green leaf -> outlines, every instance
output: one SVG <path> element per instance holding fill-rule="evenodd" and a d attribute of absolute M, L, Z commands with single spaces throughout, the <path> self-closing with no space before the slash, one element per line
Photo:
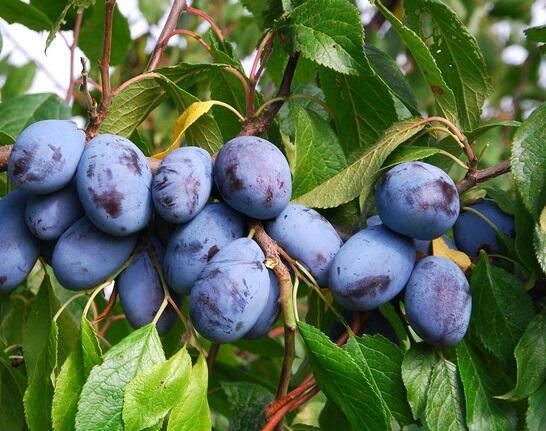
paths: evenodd
<path fill-rule="evenodd" d="M 471 328 L 485 347 L 498 358 L 506 361 L 510 359 L 514 348 L 534 315 L 533 305 L 530 298 L 516 277 L 500 268 L 493 266 L 489 263 L 486 255 L 482 254 L 478 260 L 471 279 L 473 302 L 471 321 Z"/>
<path fill-rule="evenodd" d="M 486 124 L 481 125 L 469 132 L 464 132 L 469 141 L 471 142 L 475 140 L 482 135 L 487 132 L 494 128 L 501 127 L 508 127 L 517 129 L 522 123 L 518 121 L 504 120 L 500 120 L 496 121 L 493 121 Z"/>
<path fill-rule="evenodd" d="M 533 241 L 535 234 L 535 222 L 523 203 L 521 196 L 517 192 L 515 198 L 513 201 L 516 233 L 515 238 L 515 249 L 518 256 L 521 261 L 530 272 L 535 273 L 540 271 L 535 253 L 533 248 L 529 246 Z"/>
<path fill-rule="evenodd" d="M 319 386 L 329 399 L 335 403 L 343 411 L 354 430 L 384 430 L 389 428 L 390 416 L 386 410 L 381 396 L 372 385 L 361 369 L 346 350 L 340 348 L 330 341 L 328 337 L 319 330 L 300 321 L 297 326 L 307 348 L 312 369 Z"/>
<path fill-rule="evenodd" d="M 528 408 L 526 416 L 527 430 L 542 430 L 546 428 L 546 410 L 544 407 L 546 404 L 546 380 L 542 385 L 534 394 L 529 397 L 528 404 Z"/>
<path fill-rule="evenodd" d="M 12 366 L 8 357 L 1 349 L 0 351 L 0 410 L 2 413 L 0 416 L 0 429 L 5 430 L 22 431 L 24 427 L 23 395 L 21 381 L 26 380 L 20 371 L 16 368 Z"/>
<path fill-rule="evenodd" d="M 525 35 L 528 41 L 538 43 L 545 43 L 546 41 L 546 25 L 542 25 L 542 26 L 531 27 L 524 30 Z"/>
<path fill-rule="evenodd" d="M 441 359 L 435 365 L 432 371 L 428 388 L 425 412 L 427 425 L 431 431 L 443 431 L 466 430 L 464 415 L 464 400 L 457 373 L 456 365 L 446 359 Z"/>
<path fill-rule="evenodd" d="M 421 160 L 430 157 L 439 153 L 442 151 L 440 148 L 434 147 L 430 147 L 407 145 L 402 145 L 395 149 L 388 157 L 384 163 L 383 169 L 403 163 L 417 160 Z"/>
<path fill-rule="evenodd" d="M 183 393 L 189 381 L 191 369 L 191 358 L 186 349 L 182 348 L 167 361 L 158 363 L 152 367 L 144 369 L 128 384 L 125 390 L 123 410 L 123 420 L 125 424 L 125 429 L 138 431 L 154 425 L 164 418 Z"/>
<path fill-rule="evenodd" d="M 236 431 L 257 430 L 262 428 L 265 423 L 264 414 L 265 409 L 274 399 L 273 394 L 260 385 L 246 382 L 221 382 L 221 386 L 230 405 L 232 416 L 229 427 L 230 431 Z"/>
<path fill-rule="evenodd" d="M 333 177 L 327 180 L 317 187 L 294 200 L 294 202 L 317 208 L 328 208 L 335 207 L 348 202 L 360 195 L 367 196 L 371 190 L 380 167 L 392 151 L 422 130 L 424 126 L 420 120 L 416 119 L 401 121 L 386 131 L 380 140 L 357 160 Z"/>
<path fill-rule="evenodd" d="M 281 16 L 283 12 L 282 1 L 280 0 L 242 0 L 243 6 L 249 10 L 254 16 L 258 25 L 261 30 L 272 27 L 274 20 Z"/>
<path fill-rule="evenodd" d="M 535 227 L 533 242 L 536 257 L 542 269 L 542 271 L 546 273 L 546 224 L 544 221 L 541 226 L 538 222 Z M 543 209 L 543 218 L 545 214 L 546 216 L 546 213 Z"/>
<path fill-rule="evenodd" d="M 52 25 L 52 23 L 48 17 L 39 9 L 32 5 L 19 0 L 0 0 L 0 17 L 9 23 L 19 23 L 34 31 L 48 30 Z"/>
<path fill-rule="evenodd" d="M 352 3 L 345 0 L 315 0 L 305 2 L 291 11 L 283 29 L 293 51 L 300 51 L 302 56 L 323 66 L 344 74 L 359 75 L 358 66 L 363 56 L 363 31 L 358 10 Z"/>
<path fill-rule="evenodd" d="M 84 316 L 82 316 L 80 328 L 80 332 L 82 356 L 83 375 L 86 379 L 93 367 L 101 362 L 102 358 L 102 352 L 95 332 L 88 319 Z"/>
<path fill-rule="evenodd" d="M 427 393 L 431 378 L 433 369 L 439 360 L 431 347 L 422 343 L 412 346 L 405 354 L 402 363 L 402 378 L 408 394 L 408 401 L 410 405 L 415 419 L 424 417 L 427 398 Z"/>
<path fill-rule="evenodd" d="M 18 95 L 26 92 L 32 84 L 36 71 L 36 64 L 33 62 L 29 62 L 22 66 L 12 69 L 8 74 L 2 90 L 2 100 L 6 101 Z"/>
<path fill-rule="evenodd" d="M 513 175 L 517 189 L 527 209 L 536 221 L 537 220 L 543 207 L 546 205 L 546 147 L 544 143 L 546 139 L 546 104 L 542 104 L 523 122 L 515 134 L 512 146 L 511 166 Z"/>
<path fill-rule="evenodd" d="M 207 399 L 208 379 L 208 373 L 206 361 L 201 354 L 191 371 L 189 383 L 182 396 L 174 406 L 169 419 L 167 431 L 209 431 L 211 428 L 211 421 L 209 408 Z"/>
<path fill-rule="evenodd" d="M 139 8 L 143 16 L 145 17 L 149 24 L 157 24 L 164 14 L 166 10 L 170 3 L 169 0 L 139 0 L 138 3 Z"/>
<path fill-rule="evenodd" d="M 295 155 L 292 168 L 294 169 L 293 188 L 293 197 L 297 197 L 311 190 L 336 174 L 346 166 L 346 160 L 338 141 L 337 137 L 327 122 L 314 112 L 295 105 L 291 110 L 291 114 L 295 122 Z"/>
<path fill-rule="evenodd" d="M 127 385 L 139 372 L 152 366 L 164 360 L 164 356 L 160 340 L 154 325 L 149 324 L 134 331 L 117 344 L 107 351 L 101 364 L 94 367 L 83 387 L 78 405 L 78 411 L 76 417 L 76 431 L 123 431 L 122 412 L 124 391 Z"/>
<path fill-rule="evenodd" d="M 515 409 L 511 403 L 493 397 L 503 389 L 493 378 L 496 374 L 483 360 L 477 352 L 464 340 L 457 345 L 457 356 L 459 373 L 463 384 L 466 406 L 466 416 L 468 429 L 478 431 L 485 429 L 496 431 L 504 431 L 515 430 L 517 426 L 517 418 Z"/>

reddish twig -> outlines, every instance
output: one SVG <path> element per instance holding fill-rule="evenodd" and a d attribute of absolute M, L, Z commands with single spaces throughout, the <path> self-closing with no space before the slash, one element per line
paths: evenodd
<path fill-rule="evenodd" d="M 178 29 L 173 31 L 166 37 L 167 41 L 169 41 L 173 36 L 178 35 L 183 35 L 188 36 L 194 39 L 198 42 L 207 50 L 210 55 L 211 53 L 211 48 L 203 39 L 200 35 L 190 30 L 182 29 Z"/>
<path fill-rule="evenodd" d="M 269 331 L 268 336 L 270 338 L 275 338 L 283 334 L 284 329 L 282 328 L 284 327 L 275 327 Z"/>
<path fill-rule="evenodd" d="M 98 323 L 108 316 L 115 306 L 116 300 L 118 295 L 118 291 L 117 286 L 114 286 L 114 287 L 110 296 L 107 304 L 103 311 L 92 321 L 94 325 Z"/>
<path fill-rule="evenodd" d="M 302 405 L 308 401 L 316 395 L 321 389 L 316 386 L 303 396 L 290 402 L 277 411 L 270 419 L 262 429 L 262 431 L 272 431 L 282 422 L 284 418 L 289 412 L 294 410 Z"/>
<path fill-rule="evenodd" d="M 209 349 L 207 356 L 207 363 L 209 378 L 212 372 L 214 362 L 218 354 L 221 345 L 218 343 L 212 343 Z"/>
<path fill-rule="evenodd" d="M 504 160 L 497 165 L 479 170 L 468 171 L 466 175 L 462 180 L 457 183 L 457 188 L 460 194 L 468 190 L 473 187 L 477 184 L 506 173 L 510 171 L 510 164 L 509 160 Z"/>
<path fill-rule="evenodd" d="M 186 8 L 186 12 L 200 17 L 209 23 L 209 24 L 213 30 L 216 34 L 219 40 L 222 42 L 224 41 L 224 37 L 222 31 L 212 18 L 207 14 L 203 11 L 189 6 Z"/>
<path fill-rule="evenodd" d="M 266 34 L 259 45 L 253 62 L 249 76 L 250 86 L 250 91 L 246 94 L 247 98 L 247 118 L 250 118 L 254 116 L 254 98 L 256 86 L 262 72 L 265 64 L 271 52 L 271 45 L 274 39 L 275 32 L 273 31 Z M 261 60 L 262 52 L 264 56 L 263 60 Z"/>
<path fill-rule="evenodd" d="M 75 53 L 77 46 L 80 31 L 82 22 L 83 15 L 82 11 L 76 15 L 74 28 L 73 33 L 73 40 L 70 46 L 70 71 L 69 84 L 65 100 L 68 104 L 71 99 L 73 94 L 74 82 L 74 73 Z"/>
<path fill-rule="evenodd" d="M 99 335 L 103 338 L 106 332 L 115 321 L 121 320 L 126 318 L 125 314 L 115 314 L 117 315 L 112 315 L 108 317 L 108 318 L 104 323 L 99 332 Z"/>

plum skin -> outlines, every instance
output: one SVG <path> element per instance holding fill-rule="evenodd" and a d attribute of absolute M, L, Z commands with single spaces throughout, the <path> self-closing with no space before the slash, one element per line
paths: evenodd
<path fill-rule="evenodd" d="M 447 259 L 437 256 L 429 256 L 420 260 L 416 265 L 406 286 L 404 300 L 406 314 L 410 324 L 419 336 L 429 343 L 443 347 L 455 345 L 463 338 L 467 331 L 471 313 L 472 303 L 469 284 L 464 274 L 457 265 Z"/>
<path fill-rule="evenodd" d="M 219 192 L 226 203 L 241 213 L 256 219 L 270 219 L 276 217 L 288 205 L 292 191 L 291 173 L 287 160 L 280 150 L 267 140 L 252 136 L 241 136 L 228 141 L 219 152 L 214 167 L 214 178 Z"/>
<path fill-rule="evenodd" d="M 391 231 L 382 225 L 378 225 L 361 230 L 351 237 L 340 249 L 333 260 L 329 277 L 329 286 L 335 300 L 345 308 L 354 311 L 365 311 L 374 309 L 389 301 L 401 291 L 409 278 L 415 262 L 416 252 L 412 239 L 408 238 Z"/>
<path fill-rule="evenodd" d="M 390 229 L 401 234 L 420 240 L 431 240 L 440 236 L 449 230 L 455 222 L 459 214 L 460 206 L 458 191 L 452 179 L 442 170 L 432 165 L 421 162 L 407 162 L 399 165 L 389 170 L 380 178 L 375 187 L 376 205 L 380 217 L 384 224 Z"/>
<path fill-rule="evenodd" d="M 272 271 L 268 271 L 270 282 L 267 302 L 260 316 L 251 329 L 245 334 L 243 338 L 248 339 L 255 339 L 260 338 L 268 334 L 268 333 L 280 314 L 280 302 L 279 304 L 280 291 L 277 278 Z"/>
<path fill-rule="evenodd" d="M 276 218 L 266 224 L 266 231 L 290 256 L 296 259 L 306 266 L 320 286 L 327 287 L 329 270 L 332 262 L 343 242 L 330 222 L 316 211 L 299 204 L 289 204 Z"/>
<path fill-rule="evenodd" d="M 499 253 L 500 249 L 497 239 L 495 229 L 484 220 L 472 212 L 463 210 L 459 216 L 453 228 L 454 238 L 458 248 L 470 256 L 475 258 L 478 254 L 480 249 L 485 249 L 487 253 L 494 254 Z M 488 199 L 468 206 L 482 214 L 494 224 L 500 232 L 509 237 L 513 238 L 515 235 L 515 225 L 513 217 L 503 212 L 494 201 Z"/>

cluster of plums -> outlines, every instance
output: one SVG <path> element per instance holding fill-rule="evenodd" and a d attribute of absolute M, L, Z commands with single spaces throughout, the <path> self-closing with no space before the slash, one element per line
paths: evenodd
<path fill-rule="evenodd" d="M 131 141 L 117 135 L 101 134 L 85 143 L 85 134 L 71 121 L 49 120 L 31 124 L 17 138 L 8 165 L 9 178 L 16 189 L 0 200 L 0 292 L 10 292 L 24 280 L 40 255 L 49 260 L 59 283 L 71 290 L 88 290 L 115 277 L 121 304 L 131 326 L 139 327 L 152 321 L 163 299 L 162 278 L 156 269 L 163 268 L 164 280 L 176 300 L 188 294 L 191 319 L 198 331 L 211 341 L 225 343 L 241 338 L 257 338 L 267 333 L 279 315 L 279 287 L 273 273 L 264 266 L 265 256 L 256 242 L 246 237 L 248 218 L 263 220 L 268 234 L 305 267 L 321 287 L 329 287 L 337 303 L 350 310 L 371 310 L 394 298 L 405 287 L 406 314 L 414 330 L 427 341 L 444 346 L 457 342 L 466 332 L 471 306 L 468 282 L 459 268 L 447 259 L 430 256 L 416 262 L 416 251 L 428 252 L 430 241 L 454 227 L 456 246 L 475 257 L 479 249 L 498 250 L 494 225 L 508 235 L 513 235 L 513 221 L 490 200 L 476 204 L 474 209 L 483 212 L 489 223 L 473 213 L 459 213 L 459 197 L 453 181 L 439 168 L 420 162 L 404 163 L 386 172 L 375 187 L 378 216 L 370 218 L 368 226 L 343 243 L 333 226 L 316 210 L 290 203 L 292 185 L 289 164 L 279 149 L 265 139 L 239 136 L 223 145 L 214 162 L 208 152 L 196 147 L 180 147 L 164 158 L 153 176 L 144 155 Z M 174 309 L 167 308 L 158 323 L 158 330 L 164 334 L 175 322 Z M 210 198 L 217 192 L 219 199 Z"/>

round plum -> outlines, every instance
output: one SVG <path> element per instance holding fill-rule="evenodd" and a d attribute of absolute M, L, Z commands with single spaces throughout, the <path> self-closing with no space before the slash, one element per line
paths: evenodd
<path fill-rule="evenodd" d="M 497 254 L 500 250 L 496 235 L 496 231 L 492 226 L 479 216 L 472 212 L 463 210 L 459 216 L 453 228 L 454 237 L 458 248 L 470 256 L 475 257 L 479 254 L 479 250 L 483 249 L 488 253 L 493 254 Z M 484 200 L 469 206 L 471 208 L 480 213 L 496 226 L 499 231 L 505 235 L 512 238 L 515 236 L 515 225 L 513 217 L 503 212 L 493 200 Z"/>
<path fill-rule="evenodd" d="M 442 170 L 432 165 L 421 162 L 407 162 L 399 165 L 387 171 L 379 180 L 375 187 L 376 206 L 382 221 L 389 229 L 412 238 L 423 240 L 431 240 L 440 236 L 450 229 L 455 222 L 459 214 L 460 205 L 458 191 L 452 179 Z"/>
<path fill-rule="evenodd" d="M 268 141 L 254 136 L 241 136 L 228 141 L 219 152 L 214 167 L 214 178 L 220 194 L 225 201 L 233 208 L 251 217 L 258 219 L 271 219 L 280 214 L 286 207 L 291 197 L 292 188 L 290 168 L 286 159 L 280 150 Z"/>
<path fill-rule="evenodd" d="M 256 339 L 265 336 L 269 331 L 277 319 L 280 313 L 280 305 L 279 301 L 280 291 L 277 279 L 273 272 L 269 271 L 270 282 L 267 302 L 260 316 L 252 328 L 245 334 L 243 338 L 248 339 Z"/>
<path fill-rule="evenodd" d="M 267 223 L 266 228 L 269 235 L 291 256 L 305 265 L 320 286 L 327 287 L 328 281 L 328 274 L 332 261 L 342 244 L 342 241 L 334 228 L 329 221 L 316 211 L 299 204 L 289 204 L 275 219 Z"/>
<path fill-rule="evenodd" d="M 376 308 L 390 300 L 402 290 L 408 279 L 415 263 L 416 251 L 412 240 L 389 230 L 382 225 L 378 225 L 361 230 L 351 237 L 340 249 L 335 257 L 330 270 L 329 286 L 335 300 L 345 308 L 355 311 L 364 311 Z"/>
<path fill-rule="evenodd" d="M 471 312 L 472 302 L 469 285 L 464 273 L 450 260 L 436 256 L 430 256 L 422 259 L 417 263 L 406 286 L 404 302 L 407 317 L 412 327 L 419 336 L 429 343 L 444 347 L 457 344 L 464 336 L 467 331 Z"/>
<path fill-rule="evenodd" d="M 172 235 L 167 247 L 164 262 L 166 280 L 171 289 L 182 294 L 189 294 L 193 285 L 206 264 L 225 246 L 234 240 L 243 236 L 245 229 L 245 223 L 242 216 L 224 204 L 217 203 L 207 205 L 197 216 L 188 223 L 177 228 Z"/>
<path fill-rule="evenodd" d="M 72 290 L 84 290 L 92 288 L 105 281 L 119 269 L 129 257 L 136 244 L 137 236 L 133 235 L 121 238 L 110 236 L 98 229 L 88 218 L 84 216 L 65 231 L 58 241 L 53 251 L 52 266 L 55 274 L 63 287 Z"/>
<path fill-rule="evenodd" d="M 161 217 L 172 223 L 179 224 L 189 221 L 201 211 L 209 198 L 212 187 L 212 159 L 206 151 L 197 147 L 184 147 L 172 151 L 161 163 L 152 183 L 152 197 L 155 208 Z"/>
<path fill-rule="evenodd" d="M 190 296 L 189 308 L 192 321 L 199 333 L 211 341 L 219 343 L 227 343 L 239 339 L 251 330 L 264 310 L 269 296 L 270 282 L 268 271 L 263 263 L 265 257 L 259 246 L 253 241 L 247 238 L 240 238 L 227 245 L 218 252 L 205 267 L 192 289 Z"/>
<path fill-rule="evenodd" d="M 32 124 L 23 130 L 18 137 L 13 147 L 8 164 L 8 173 L 13 184 L 22 189 L 34 194 L 50 193 L 60 189 L 67 185 L 72 179 L 85 146 L 85 133 L 77 128 L 76 122 L 62 120 L 44 120 Z"/>
<path fill-rule="evenodd" d="M 144 228 L 150 220 L 152 213 L 151 185 L 152 175 L 144 155 L 131 141 L 119 136 L 108 134 L 95 136 L 87 145 L 77 169 L 76 178 L 77 187 L 81 202 L 89 219 L 100 229 L 111 235 L 118 236 L 127 236 Z"/>

